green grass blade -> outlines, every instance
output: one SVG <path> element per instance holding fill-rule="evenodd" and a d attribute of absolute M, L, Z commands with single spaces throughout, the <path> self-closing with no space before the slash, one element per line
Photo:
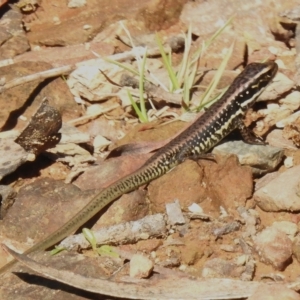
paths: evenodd
<path fill-rule="evenodd" d="M 143 123 L 144 123 L 148 122 L 148 118 L 145 119 L 144 116 L 134 100 L 133 99 L 133 98 L 129 90 L 127 90 L 128 96 L 130 100 L 131 104 L 134 109 L 134 110 L 138 116 L 140 121 Z"/>
<path fill-rule="evenodd" d="M 85 238 L 90 244 L 93 250 L 95 251 L 97 247 L 96 246 L 96 239 L 94 234 L 91 230 L 87 228 L 83 228 L 82 231 L 82 233 Z"/>
<path fill-rule="evenodd" d="M 135 75 L 139 76 L 139 72 L 133 68 L 130 67 L 117 61 L 112 60 L 108 58 L 104 58 L 102 59 L 108 62 L 118 66 L 130 72 Z"/>
<path fill-rule="evenodd" d="M 199 108 L 205 106 L 207 103 L 212 93 L 215 89 L 220 80 L 221 77 L 225 69 L 230 57 L 231 57 L 234 45 L 234 43 L 233 42 L 231 46 L 228 50 L 215 75 L 213 79 L 206 90 L 200 102 L 200 106 L 196 109 L 199 110 Z"/>
<path fill-rule="evenodd" d="M 233 16 L 229 18 L 224 25 L 215 32 L 208 40 L 208 41 L 205 42 L 205 48 L 207 49 L 216 38 L 221 34 L 232 21 L 234 17 L 235 16 Z"/>
<path fill-rule="evenodd" d="M 190 58 L 190 54 L 192 39 L 192 29 L 191 24 L 188 29 L 188 31 L 185 37 L 185 46 L 182 61 L 179 70 L 177 74 L 178 85 L 181 87 L 183 85 L 185 78 L 185 76 L 188 71 L 188 67 Z"/>
<path fill-rule="evenodd" d="M 144 77 L 145 67 L 147 56 L 147 49 L 145 49 L 144 55 L 142 61 L 140 65 L 140 69 L 139 84 L 140 103 L 140 109 L 142 116 L 143 114 L 143 119 L 148 121 L 148 119 L 145 105 L 144 92 Z"/>
<path fill-rule="evenodd" d="M 193 87 L 196 79 L 197 71 L 199 65 L 200 57 L 200 53 L 198 59 L 191 63 L 189 67 L 190 73 L 187 72 L 185 77 L 184 80 L 183 96 L 184 102 L 188 107 L 189 105 L 191 94 L 191 90 Z"/>
<path fill-rule="evenodd" d="M 204 108 L 207 108 L 212 104 L 221 98 L 228 88 L 228 86 L 224 88 L 223 88 L 220 93 L 221 94 L 219 94 L 214 97 L 210 99 L 206 102 L 198 106 L 196 110 L 197 111 L 199 112 L 200 111 Z"/>
<path fill-rule="evenodd" d="M 184 77 L 183 92 L 183 100 L 187 108 L 189 105 L 191 90 L 195 82 L 197 75 L 197 71 L 199 64 L 201 56 L 203 55 L 205 51 L 211 44 L 225 29 L 229 25 L 233 18 L 232 16 L 221 28 L 216 31 L 213 35 L 207 42 L 203 42 L 202 47 L 200 47 L 198 51 L 195 52 L 192 58 L 188 57 L 190 56 L 191 35 L 192 31 L 190 26 L 185 41 L 185 51 L 183 59 L 183 63 L 179 74 L 178 75 L 178 80 L 181 84 L 181 79 L 182 73 Z M 210 95 L 211 93 L 208 89 L 207 93 Z M 212 92 L 214 88 L 212 85 Z"/>
<path fill-rule="evenodd" d="M 172 84 L 172 90 L 170 91 L 178 90 L 180 87 L 177 80 L 176 74 L 172 66 L 168 57 L 165 52 L 160 39 L 157 33 L 156 34 L 156 42 L 158 46 L 162 57 L 163 63 L 167 71 Z"/>
<path fill-rule="evenodd" d="M 226 28 L 232 21 L 234 17 L 235 16 L 233 16 L 229 18 L 224 25 L 215 32 L 208 40 L 209 41 L 204 42 L 203 44 L 195 54 L 195 56 L 198 56 L 200 52 L 200 57 L 203 56 L 203 55 L 207 49 L 211 44 Z"/>
<path fill-rule="evenodd" d="M 51 249 L 50 255 L 53 256 L 65 250 L 66 250 L 66 248 L 57 246 L 55 246 L 55 247 L 52 251 Z"/>
<path fill-rule="evenodd" d="M 114 251 L 114 248 L 108 245 L 104 245 L 102 246 L 97 249 L 97 253 L 102 256 L 111 256 L 109 257 L 119 258 L 119 254 L 118 253 Z"/>

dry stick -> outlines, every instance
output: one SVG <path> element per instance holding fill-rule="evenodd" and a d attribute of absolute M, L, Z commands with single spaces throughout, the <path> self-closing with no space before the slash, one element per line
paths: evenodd
<path fill-rule="evenodd" d="M 19 254 L 3 244 L 2 245 L 3 249 L 12 255 L 16 259 L 31 269 L 44 276 L 77 288 L 99 294 L 123 298 L 130 299 L 160 300 L 165 299 L 191 299 L 195 300 L 222 299 L 235 299 L 246 298 L 250 296 L 255 292 L 263 288 L 271 288 L 275 285 L 284 288 L 298 288 L 299 282 L 291 284 L 271 283 L 267 283 L 251 281 L 250 282 L 231 279 L 204 279 L 192 278 L 181 275 L 174 271 L 173 277 L 171 271 L 167 275 L 154 274 L 151 278 L 144 280 L 137 280 L 129 282 L 117 282 L 106 279 L 86 277 L 69 271 L 59 270 L 41 264 L 23 254 Z"/>
<path fill-rule="evenodd" d="M 124 244 L 135 243 L 140 240 L 155 238 L 165 236 L 167 235 L 167 226 L 164 214 L 156 214 L 154 215 L 150 215 L 143 218 L 135 221 L 125 222 L 115 225 L 105 227 L 97 230 L 93 232 L 97 245 L 114 244 L 112 245 L 120 244 Z M 81 232 L 80 234 L 72 235 L 68 237 L 61 242 L 58 247 L 62 247 L 68 249 L 74 249 L 75 246 L 80 246 L 81 249 L 85 249 L 91 246 L 85 237 Z"/>
<path fill-rule="evenodd" d="M 39 79 L 44 79 L 61 75 L 62 74 L 68 73 L 75 69 L 75 66 L 69 65 L 71 66 L 66 66 L 52 69 L 33 74 L 18 78 L 12 80 L 6 83 L 1 87 L 0 88 L 0 93 L 5 91 L 6 90 L 19 85 L 29 82 Z"/>
<path fill-rule="evenodd" d="M 69 73 L 77 68 L 81 66 L 93 65 L 106 62 L 105 59 L 99 58 L 84 61 L 74 64 L 48 70 L 26 76 L 20 78 L 14 79 L 4 84 L 0 89 L 0 94 L 6 90 L 19 85 L 39 79 L 44 79 L 53 77 L 58 76 Z M 137 54 L 144 55 L 145 52 L 144 47 L 136 47 L 131 50 L 126 52 L 120 53 L 113 55 L 107 57 L 108 59 L 120 62 L 127 60 L 134 60 Z M 147 56 L 152 57 L 150 56 L 155 56 L 160 54 L 159 48 L 147 49 Z M 167 45 L 164 49 L 165 51 L 169 51 L 170 47 Z M 0 65 L 4 61 L 0 61 Z"/>
<path fill-rule="evenodd" d="M 71 120 L 66 123 L 76 126 L 77 125 L 81 125 L 89 121 L 98 117 L 99 116 L 112 110 L 119 107 L 121 105 L 117 104 L 115 104 L 111 106 L 100 111 L 96 113 L 83 116 L 76 119 Z"/>
<path fill-rule="evenodd" d="M 181 105 L 182 101 L 182 96 L 181 94 L 177 94 L 165 91 L 164 89 L 151 83 L 146 81 L 144 84 L 144 91 L 152 97 L 155 98 L 162 99 L 167 102 L 172 103 L 179 105 Z M 138 79 L 134 78 L 134 77 L 127 74 L 123 74 L 121 78 L 120 85 L 123 86 L 129 86 L 134 88 L 138 88 L 139 84 L 139 83 Z"/>

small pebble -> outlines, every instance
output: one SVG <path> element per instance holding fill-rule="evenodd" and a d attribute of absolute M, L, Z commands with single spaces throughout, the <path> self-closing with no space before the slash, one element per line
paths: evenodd
<path fill-rule="evenodd" d="M 130 262 L 130 269 L 129 274 L 130 272 L 130 277 L 135 278 L 145 278 L 149 277 L 152 271 L 154 266 L 152 261 L 145 256 L 140 254 L 134 254 L 131 259 Z"/>

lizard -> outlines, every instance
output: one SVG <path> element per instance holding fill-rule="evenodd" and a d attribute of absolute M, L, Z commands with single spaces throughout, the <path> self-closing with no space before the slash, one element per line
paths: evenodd
<path fill-rule="evenodd" d="M 183 162 L 187 159 L 199 159 L 207 157 L 209 151 L 226 136 L 235 129 L 239 129 L 244 140 L 249 143 L 260 144 L 265 144 L 262 140 L 254 135 L 244 124 L 243 119 L 248 109 L 252 107 L 258 97 L 274 77 L 278 69 L 277 63 L 271 61 L 263 63 L 252 63 L 246 66 L 244 70 L 235 78 L 233 82 L 221 98 L 213 104 L 190 126 L 150 157 L 139 169 L 111 184 L 96 195 L 76 214 L 60 228 L 24 252 L 24 254 L 46 250 L 60 241 L 70 234 L 74 232 L 105 207 L 124 194 L 136 189 L 141 186 L 161 176 Z M 11 268 L 10 267 L 16 263 L 15 259 L 0 268 L 0 275 Z"/>

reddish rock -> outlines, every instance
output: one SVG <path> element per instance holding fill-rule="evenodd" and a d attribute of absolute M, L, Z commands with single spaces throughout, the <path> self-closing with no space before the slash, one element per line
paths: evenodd
<path fill-rule="evenodd" d="M 43 86 L 41 83 L 45 80 L 42 78 L 37 78 L 36 80 L 13 87 L 1 93 L 0 98 L 0 128 L 8 130 L 14 127 L 14 129 L 20 129 L 25 127 L 26 123 L 18 118 L 21 114 L 26 117 L 28 121 L 40 105 L 42 99 L 46 96 L 49 101 L 49 104 L 61 112 L 64 121 L 78 116 L 78 112 L 76 110 L 77 106 L 67 86 L 60 77 Z M 51 69 L 53 67 L 49 64 L 44 62 L 20 62 L 13 65 L 10 65 L 0 68 L 0 77 L 5 78 L 6 82 L 17 79 L 24 76 L 30 75 Z"/>
<path fill-rule="evenodd" d="M 165 204 L 167 203 L 174 202 L 175 198 L 179 200 L 181 207 L 186 208 L 195 202 L 198 203 L 206 197 L 205 192 L 206 190 L 202 182 L 203 180 L 203 173 L 201 169 L 196 162 L 189 160 L 178 166 L 170 172 L 159 178 L 151 182 L 148 187 L 148 193 L 151 205 L 151 209 L 154 213 L 165 212 Z"/>
<path fill-rule="evenodd" d="M 253 187 L 252 172 L 250 167 L 240 165 L 236 156 L 235 155 L 223 156 L 216 156 L 216 163 L 210 162 L 206 160 L 202 160 L 201 163 L 204 167 L 205 176 L 207 187 L 212 199 L 215 201 L 214 205 L 218 207 L 221 206 L 228 210 L 236 210 L 236 207 L 245 205 L 246 200 L 252 196 Z"/>
<path fill-rule="evenodd" d="M 271 227 L 267 227 L 254 238 L 254 242 L 256 251 L 257 251 L 261 261 L 272 265 L 275 269 L 279 270 L 283 270 L 291 262 L 292 250 L 292 242 L 285 233 L 275 228 Z"/>
<path fill-rule="evenodd" d="M 66 184 L 61 181 L 57 181 L 47 178 L 36 180 L 37 181 L 20 189 L 15 202 L 0 225 L 0 230 L 1 242 L 9 240 L 9 243 L 14 243 L 17 249 L 24 250 L 62 226 L 65 223 L 90 200 L 94 192 L 82 192 L 76 187 L 70 184 Z M 3 253 L 3 258 L 8 255 Z"/>
<path fill-rule="evenodd" d="M 137 241 L 136 248 L 139 251 L 147 251 L 145 252 L 149 253 L 155 250 L 160 246 L 162 245 L 162 240 L 160 239 L 151 239 L 147 240 L 142 240 L 138 242 Z"/>

